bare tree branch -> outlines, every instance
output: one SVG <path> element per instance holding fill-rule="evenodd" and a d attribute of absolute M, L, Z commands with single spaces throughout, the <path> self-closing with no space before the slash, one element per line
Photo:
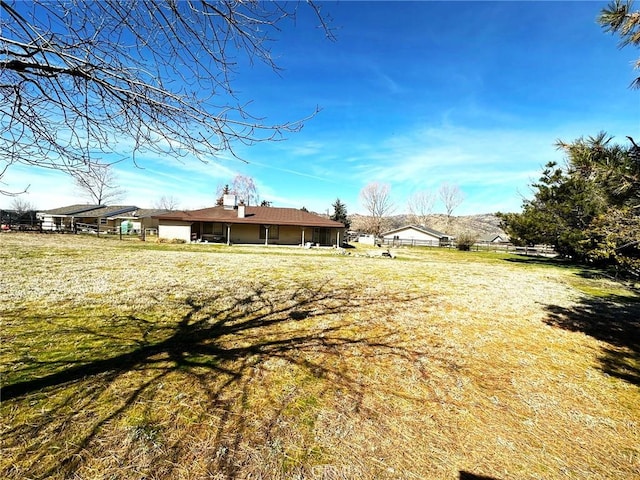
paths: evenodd
<path fill-rule="evenodd" d="M 92 164 L 85 170 L 76 169 L 69 172 L 80 191 L 89 201 L 99 205 L 105 205 L 114 202 L 118 202 L 122 200 L 126 192 L 118 186 L 116 179 L 110 164 Z"/>
<path fill-rule="evenodd" d="M 13 199 L 11 204 L 11 208 L 15 211 L 18 217 L 22 216 L 26 213 L 32 211 L 36 209 L 32 203 L 22 198 L 17 197 Z"/>
<path fill-rule="evenodd" d="M 368 228 L 369 232 L 377 236 L 381 235 L 384 219 L 385 217 L 392 213 L 395 207 L 390 195 L 390 186 L 387 184 L 382 184 L 374 182 L 367 185 L 361 190 L 360 195 L 361 204 L 367 211 L 370 215 L 371 224 Z"/>
<path fill-rule="evenodd" d="M 170 195 L 162 195 L 154 204 L 154 208 L 158 209 L 167 210 L 177 210 L 180 203 L 178 199 Z"/>
<path fill-rule="evenodd" d="M 440 199 L 444 205 L 447 217 L 447 226 L 450 227 L 450 223 L 453 212 L 464 200 L 464 195 L 457 185 L 453 185 L 445 182 L 440 187 L 438 192 Z"/>
<path fill-rule="evenodd" d="M 230 192 L 238 197 L 238 201 L 243 203 L 248 206 L 251 205 L 257 205 L 259 200 L 258 191 L 253 178 L 251 177 L 238 174 L 233 179 Z"/>
<path fill-rule="evenodd" d="M 134 160 L 137 153 L 147 152 L 181 158 L 191 154 L 203 161 L 223 150 L 234 152 L 234 145 L 282 139 L 287 133 L 296 132 L 317 110 L 305 118 L 281 123 L 269 123 L 247 111 L 247 105 L 236 96 L 232 83 L 243 63 L 259 61 L 278 71 L 270 50 L 270 45 L 282 22 L 294 18 L 298 4 L 283 2 L 182 0 L 100 0 L 34 0 L 30 2 L 0 0 L 0 147 L 9 162 L 68 171 L 90 167 L 98 153 L 118 154 Z M 318 7 L 311 4 L 328 36 L 332 35 Z"/>
<path fill-rule="evenodd" d="M 410 222 L 417 225 L 426 226 L 428 218 L 432 211 L 435 199 L 434 192 L 424 190 L 416 192 L 409 197 L 408 203 L 408 207 L 410 215 Z"/>

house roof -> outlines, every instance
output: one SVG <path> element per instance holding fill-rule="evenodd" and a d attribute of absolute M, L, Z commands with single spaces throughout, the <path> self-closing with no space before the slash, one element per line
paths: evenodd
<path fill-rule="evenodd" d="M 172 212 L 170 210 L 164 209 L 141 209 L 137 208 L 139 209 L 123 212 L 118 213 L 111 216 L 116 215 L 120 218 L 136 219 L 141 218 L 148 218 L 159 215 Z"/>
<path fill-rule="evenodd" d="M 136 217 L 142 218 L 143 217 L 151 217 L 157 215 L 169 213 L 173 212 L 171 211 L 173 210 L 161 209 L 139 209 L 136 213 Z"/>
<path fill-rule="evenodd" d="M 135 212 L 139 207 L 128 205 L 129 206 L 117 205 L 112 206 L 100 205 L 87 205 L 77 204 L 44 211 L 38 213 L 55 216 L 67 216 L 80 215 L 94 217 L 116 217 L 129 212 Z"/>
<path fill-rule="evenodd" d="M 415 225 L 408 225 L 386 232 L 382 233 L 382 237 L 383 236 L 391 235 L 399 232 L 411 229 L 433 236 L 440 238 L 450 237 L 450 235 L 431 229 L 427 227 Z"/>
<path fill-rule="evenodd" d="M 235 224 L 287 225 L 334 228 L 344 228 L 343 224 L 305 211 L 292 208 L 245 206 L 245 218 L 238 218 L 238 209 L 227 209 L 221 206 L 217 206 L 198 210 L 172 212 L 160 215 L 153 215 L 153 217 L 162 220 L 169 220 L 191 222 L 197 221 L 230 223 Z"/>
<path fill-rule="evenodd" d="M 63 216 L 74 215 L 84 213 L 101 208 L 103 206 L 99 205 L 79 204 L 75 204 L 73 205 L 67 206 L 49 210 L 38 212 L 41 213 L 56 216 Z"/>
<path fill-rule="evenodd" d="M 499 241 L 505 241 L 508 237 L 505 235 L 497 233 L 493 233 L 491 234 L 487 234 L 480 237 L 479 241 L 488 242 L 494 242 L 499 239 Z"/>
<path fill-rule="evenodd" d="M 102 206 L 98 209 L 87 212 L 90 216 L 95 217 L 107 217 L 111 218 L 121 216 L 126 213 L 133 212 L 139 208 L 135 206 L 116 206 Z"/>

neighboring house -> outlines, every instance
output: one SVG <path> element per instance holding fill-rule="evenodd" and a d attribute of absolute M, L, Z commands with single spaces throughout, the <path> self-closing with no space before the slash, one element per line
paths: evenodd
<path fill-rule="evenodd" d="M 224 195 L 224 205 L 197 210 L 174 212 L 153 216 L 159 223 L 159 238 L 171 240 L 218 242 L 222 243 L 292 245 L 316 244 L 321 245 L 340 245 L 344 238 L 345 226 L 341 223 L 301 210 L 290 208 L 266 207 L 238 205 L 234 195 Z"/>
<path fill-rule="evenodd" d="M 508 237 L 505 235 L 497 234 L 492 234 L 484 235 L 477 241 L 480 243 L 508 243 Z"/>
<path fill-rule="evenodd" d="M 87 227 L 94 224 L 99 226 L 98 231 L 101 232 L 118 233 L 122 223 L 129 220 L 139 208 L 135 206 L 101 206 L 101 207 L 86 213 L 93 221 L 86 222 Z"/>
<path fill-rule="evenodd" d="M 90 212 L 101 207 L 98 205 L 77 204 L 44 211 L 40 211 L 36 214 L 42 222 L 42 229 L 49 231 L 73 231 L 77 222 L 86 223 L 93 218 L 88 216 Z"/>
<path fill-rule="evenodd" d="M 107 232 L 114 233 L 119 232 L 124 222 L 128 222 L 132 219 L 136 218 L 136 212 L 140 210 L 135 206 L 125 206 L 85 205 L 72 205 L 51 210 L 38 212 L 38 216 L 42 221 L 42 229 L 52 231 L 82 231 Z M 125 233 L 133 233 L 133 224 Z"/>
<path fill-rule="evenodd" d="M 117 216 L 122 233 L 137 234 L 141 235 L 145 237 L 148 235 L 158 235 L 158 221 L 155 216 L 171 212 L 170 210 L 162 209 L 137 209 L 133 211 L 127 212 Z"/>
<path fill-rule="evenodd" d="M 426 227 L 414 225 L 409 225 L 386 232 L 381 235 L 384 244 L 398 246 L 404 245 L 415 246 L 438 246 L 447 243 L 451 240 L 450 236 L 446 234 Z"/>

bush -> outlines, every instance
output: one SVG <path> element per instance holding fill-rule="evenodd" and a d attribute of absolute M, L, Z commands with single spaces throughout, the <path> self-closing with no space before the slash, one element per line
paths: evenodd
<path fill-rule="evenodd" d="M 465 251 L 470 251 L 471 247 L 475 244 L 477 240 L 477 236 L 469 232 L 465 232 L 461 234 L 456 238 L 456 246 L 458 250 Z"/>
<path fill-rule="evenodd" d="M 161 238 L 157 238 L 156 241 L 156 243 L 160 243 L 177 244 L 182 244 L 186 243 L 186 241 L 182 239 L 175 239 L 177 238 L 171 239 Z"/>

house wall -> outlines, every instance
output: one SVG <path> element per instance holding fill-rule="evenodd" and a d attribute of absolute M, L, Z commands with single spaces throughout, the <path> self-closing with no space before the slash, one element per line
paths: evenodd
<path fill-rule="evenodd" d="M 191 241 L 193 232 L 197 238 L 201 238 L 200 229 L 201 225 L 195 224 L 193 229 L 190 222 L 170 221 L 163 221 L 158 225 L 158 234 L 159 238 L 168 239 L 181 239 L 187 242 Z M 256 224 L 232 224 L 230 228 L 229 237 L 230 243 L 235 244 L 265 244 L 265 238 L 260 238 L 260 234 L 261 226 Z M 270 235 L 268 241 L 268 245 L 300 245 L 303 243 L 302 234 L 302 228 L 299 226 L 278 226 L 278 234 L 277 238 L 273 238 L 273 226 L 270 230 Z M 305 243 L 314 241 L 314 227 L 305 227 L 304 238 Z M 329 244 L 333 245 L 337 244 L 339 229 L 330 229 L 329 239 Z M 226 239 L 228 234 L 227 225 L 223 223 L 222 236 Z M 339 241 L 343 240 L 341 232 Z"/>
<path fill-rule="evenodd" d="M 231 226 L 230 239 L 231 243 L 259 244 L 265 244 L 265 239 L 260 237 L 260 225 L 251 225 L 235 224 Z M 274 245 L 300 245 L 303 243 L 302 232 L 302 227 L 298 226 L 278 226 L 278 238 L 273 238 L 273 230 L 270 228 L 270 237 L 267 244 Z M 305 243 L 314 241 L 314 227 L 305 227 L 304 238 Z M 331 229 L 330 238 L 330 244 L 337 244 L 338 229 Z M 227 232 L 225 227 L 224 235 L 226 236 Z"/>
<path fill-rule="evenodd" d="M 232 224 L 230 232 L 230 242 L 238 244 L 265 244 L 265 238 L 260 238 L 261 225 L 236 224 Z M 270 235 L 267 243 L 271 245 L 301 245 L 303 242 L 302 231 L 302 227 L 298 226 L 278 226 L 278 234 L 277 238 L 273 238 L 273 227 L 270 228 Z M 305 227 L 304 238 L 305 243 L 314 241 L 314 227 Z M 331 229 L 329 237 L 329 243 L 333 245 L 337 243 L 339 229 Z M 226 239 L 227 233 L 227 228 L 225 224 L 223 234 Z"/>
<path fill-rule="evenodd" d="M 64 222 L 60 221 L 60 223 L 56 223 L 56 218 L 50 215 L 44 215 L 40 218 L 42 218 L 42 229 L 49 231 L 55 231 L 63 228 Z"/>
<path fill-rule="evenodd" d="M 279 226 L 279 239 L 274 239 L 270 238 L 269 241 L 270 244 L 299 245 L 302 243 L 302 231 L 301 227 L 295 226 Z M 305 230 L 305 241 L 311 241 L 310 237 L 312 234 L 313 229 L 307 228 Z"/>
<path fill-rule="evenodd" d="M 140 220 L 141 225 L 140 228 L 153 228 L 158 229 L 159 224 L 159 220 L 154 218 L 148 217 L 142 217 Z"/>
<path fill-rule="evenodd" d="M 259 238 L 259 225 L 232 224 L 230 230 L 230 234 L 229 238 L 231 243 L 245 243 L 247 244 L 264 243 L 264 240 L 260 241 Z M 223 233 L 226 238 L 227 235 L 227 228 L 226 224 Z"/>
<path fill-rule="evenodd" d="M 162 239 L 173 240 L 171 239 L 183 240 L 186 242 L 190 242 L 191 238 L 191 222 L 169 221 L 163 221 L 158 227 L 158 237 Z"/>
<path fill-rule="evenodd" d="M 409 228 L 406 229 L 387 234 L 383 236 L 382 243 L 386 245 L 401 246 L 439 246 L 442 244 L 442 240 L 438 237 L 434 235 Z"/>
<path fill-rule="evenodd" d="M 382 237 L 386 240 L 393 240 L 395 236 L 397 239 L 404 240 L 409 240 L 430 241 L 435 243 L 439 243 L 439 238 L 430 234 L 412 229 L 404 229 L 406 230 L 397 231 L 392 234 Z"/>
<path fill-rule="evenodd" d="M 360 235 L 358 238 L 358 243 L 366 245 L 374 245 L 376 241 L 375 235 L 367 234 L 363 234 L 365 235 Z"/>
<path fill-rule="evenodd" d="M 83 220 L 72 216 L 56 215 L 57 216 L 43 214 L 39 216 L 42 221 L 42 229 L 48 231 L 68 231 L 72 230 L 72 226 L 74 222 L 79 222 Z"/>

